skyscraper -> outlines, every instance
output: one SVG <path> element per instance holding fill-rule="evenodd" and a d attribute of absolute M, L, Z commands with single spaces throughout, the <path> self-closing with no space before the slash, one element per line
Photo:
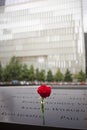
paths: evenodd
<path fill-rule="evenodd" d="M 30 0 L 26 2 L 22 2 L 22 1 L 9 4 L 0 7 L 0 62 L 1 60 L 2 65 L 6 65 L 8 63 L 12 56 L 16 56 L 16 57 L 21 63 L 25 63 L 29 65 L 33 64 L 35 68 L 45 69 L 46 70 L 51 69 L 54 73 L 59 67 L 63 73 L 65 72 L 67 68 L 73 73 L 79 72 L 82 69 L 85 73 L 85 56 L 84 35 L 83 26 L 82 5 L 82 1 L 80 0 Z M 1 11 L 4 7 L 4 12 Z"/>
<path fill-rule="evenodd" d="M 3 6 L 5 6 L 5 0 L 0 0 L 0 7 Z M 0 13 L 4 11 L 4 7 L 2 8 L 0 8 Z"/>
<path fill-rule="evenodd" d="M 4 6 L 5 4 L 5 0 L 0 0 L 0 6 Z"/>

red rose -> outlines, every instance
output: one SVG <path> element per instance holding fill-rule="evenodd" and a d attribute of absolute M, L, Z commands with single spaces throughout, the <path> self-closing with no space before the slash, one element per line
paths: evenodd
<path fill-rule="evenodd" d="M 37 91 L 43 99 L 44 98 L 45 98 L 50 96 L 51 92 L 51 87 L 50 86 L 42 85 L 39 87 L 38 87 Z"/>

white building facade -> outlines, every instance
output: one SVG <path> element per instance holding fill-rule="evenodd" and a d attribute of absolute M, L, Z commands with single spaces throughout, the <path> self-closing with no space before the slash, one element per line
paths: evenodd
<path fill-rule="evenodd" d="M 47 72 L 50 68 L 54 73 L 59 67 L 64 74 L 67 68 L 73 73 L 77 73 L 82 69 L 85 73 L 85 54 L 84 33 L 83 27 L 82 6 L 82 1 L 80 0 L 29 0 L 26 2 L 22 2 L 10 4 L 5 5 L 0 7 L 0 60 L 3 66 L 4 65 L 8 64 L 8 63 L 12 56 L 16 56 L 19 61 L 28 65 L 34 65 L 35 68 L 45 69 Z"/>

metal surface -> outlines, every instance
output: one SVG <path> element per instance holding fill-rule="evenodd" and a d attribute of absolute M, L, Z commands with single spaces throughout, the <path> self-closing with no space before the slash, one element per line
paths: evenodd
<path fill-rule="evenodd" d="M 43 121 L 41 107 L 41 99 L 38 93 L 37 92 L 37 87 L 32 87 L 28 86 L 26 87 L 1 87 L 0 90 L 0 122 L 12 123 L 21 124 L 31 125 L 42 126 L 66 128 L 80 129 L 87 130 L 87 89 L 53 89 L 52 87 L 52 91 L 51 96 L 45 99 L 45 103 L 44 122 Z"/>

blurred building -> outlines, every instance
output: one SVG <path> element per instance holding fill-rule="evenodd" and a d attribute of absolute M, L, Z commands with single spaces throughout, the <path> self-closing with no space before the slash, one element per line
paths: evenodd
<path fill-rule="evenodd" d="M 5 0 L 0 0 L 0 6 L 4 6 L 5 4 Z"/>
<path fill-rule="evenodd" d="M 87 73 L 87 32 L 84 33 L 85 41 L 85 56 L 86 58 L 85 57 L 86 61 L 86 75 Z"/>
<path fill-rule="evenodd" d="M 0 7 L 0 13 L 3 13 L 4 11 L 5 4 L 5 0 L 0 0 L 0 5 L 1 9 Z M 1 7 L 2 6 L 4 7 Z"/>
<path fill-rule="evenodd" d="M 46 70 L 51 69 L 54 73 L 59 67 L 63 73 L 65 72 L 67 68 L 73 73 L 79 72 L 82 69 L 85 73 L 85 54 L 84 35 L 83 26 L 82 5 L 82 1 L 80 0 L 29 0 L 31 1 L 23 2 L 14 2 L 10 4 L 6 4 L 0 7 L 0 60 L 2 64 L 2 65 L 6 65 L 8 63 L 12 56 L 16 56 L 18 60 L 22 63 L 25 63 L 30 66 L 32 64 L 33 64 L 35 68 L 45 69 Z M 4 9 L 3 13 L 2 9 Z"/>

